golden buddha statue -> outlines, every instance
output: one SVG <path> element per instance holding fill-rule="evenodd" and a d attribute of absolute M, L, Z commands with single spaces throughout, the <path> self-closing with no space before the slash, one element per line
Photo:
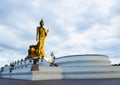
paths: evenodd
<path fill-rule="evenodd" d="M 44 26 L 44 22 L 41 18 L 40 25 L 41 26 L 37 27 L 36 37 L 37 45 L 30 45 L 29 49 L 28 50 L 28 54 L 30 58 L 36 59 L 41 58 L 42 59 L 46 57 L 45 54 L 44 47 L 45 39 L 49 31 L 50 30 L 46 30 L 43 26 Z"/>
<path fill-rule="evenodd" d="M 40 25 L 40 27 L 37 27 L 36 37 L 36 41 L 39 43 L 37 43 L 38 55 L 40 58 L 44 58 L 45 57 L 45 53 L 44 48 L 45 39 L 49 31 L 47 28 L 47 30 L 42 26 L 44 26 L 44 22 L 41 18 Z"/>

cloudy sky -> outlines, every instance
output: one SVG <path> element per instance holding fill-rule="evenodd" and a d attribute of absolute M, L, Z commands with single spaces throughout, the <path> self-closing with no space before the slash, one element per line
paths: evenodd
<path fill-rule="evenodd" d="M 29 45 L 34 45 L 36 44 L 35 37 L 36 31 L 36 27 L 39 26 L 39 22 L 42 18 L 43 19 L 45 23 L 45 28 L 50 30 L 47 38 L 45 46 L 46 52 L 47 57 L 50 57 L 50 52 L 53 51 L 57 58 L 58 57 L 65 55 L 74 54 L 101 54 L 108 55 L 112 63 L 119 63 L 120 61 L 120 0 L 2 0 L 0 3 L 0 66 L 25 57 L 27 56 L 27 52 Z"/>

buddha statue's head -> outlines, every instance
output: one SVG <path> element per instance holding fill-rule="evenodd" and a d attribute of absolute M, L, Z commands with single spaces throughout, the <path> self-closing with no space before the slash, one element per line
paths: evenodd
<path fill-rule="evenodd" d="M 44 22 L 43 19 L 41 19 L 40 24 L 41 28 L 42 27 L 44 26 Z"/>

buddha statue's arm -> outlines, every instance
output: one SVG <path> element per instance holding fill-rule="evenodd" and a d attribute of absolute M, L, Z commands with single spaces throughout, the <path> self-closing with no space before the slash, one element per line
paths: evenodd
<path fill-rule="evenodd" d="M 39 41 L 39 27 L 37 27 L 36 37 L 36 41 Z"/>
<path fill-rule="evenodd" d="M 45 34 L 47 37 L 49 30 L 49 29 L 45 30 Z"/>

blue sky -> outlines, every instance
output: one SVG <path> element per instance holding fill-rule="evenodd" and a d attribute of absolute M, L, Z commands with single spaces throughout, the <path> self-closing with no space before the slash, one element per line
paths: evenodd
<path fill-rule="evenodd" d="M 29 46 L 29 45 L 33 45 L 37 43 L 35 41 L 36 27 L 39 26 L 39 22 L 42 18 L 45 22 L 45 28 L 50 30 L 47 38 L 45 46 L 46 52 L 47 57 L 50 57 L 50 53 L 52 50 L 55 54 L 57 58 L 58 57 L 65 55 L 76 54 L 101 54 L 108 55 L 112 63 L 119 63 L 120 61 L 120 7 L 120 1 L 118 0 L 2 0 L 0 3 L 0 65 L 3 66 L 3 65 L 19 59 L 23 58 L 27 56 L 27 50 Z"/>

